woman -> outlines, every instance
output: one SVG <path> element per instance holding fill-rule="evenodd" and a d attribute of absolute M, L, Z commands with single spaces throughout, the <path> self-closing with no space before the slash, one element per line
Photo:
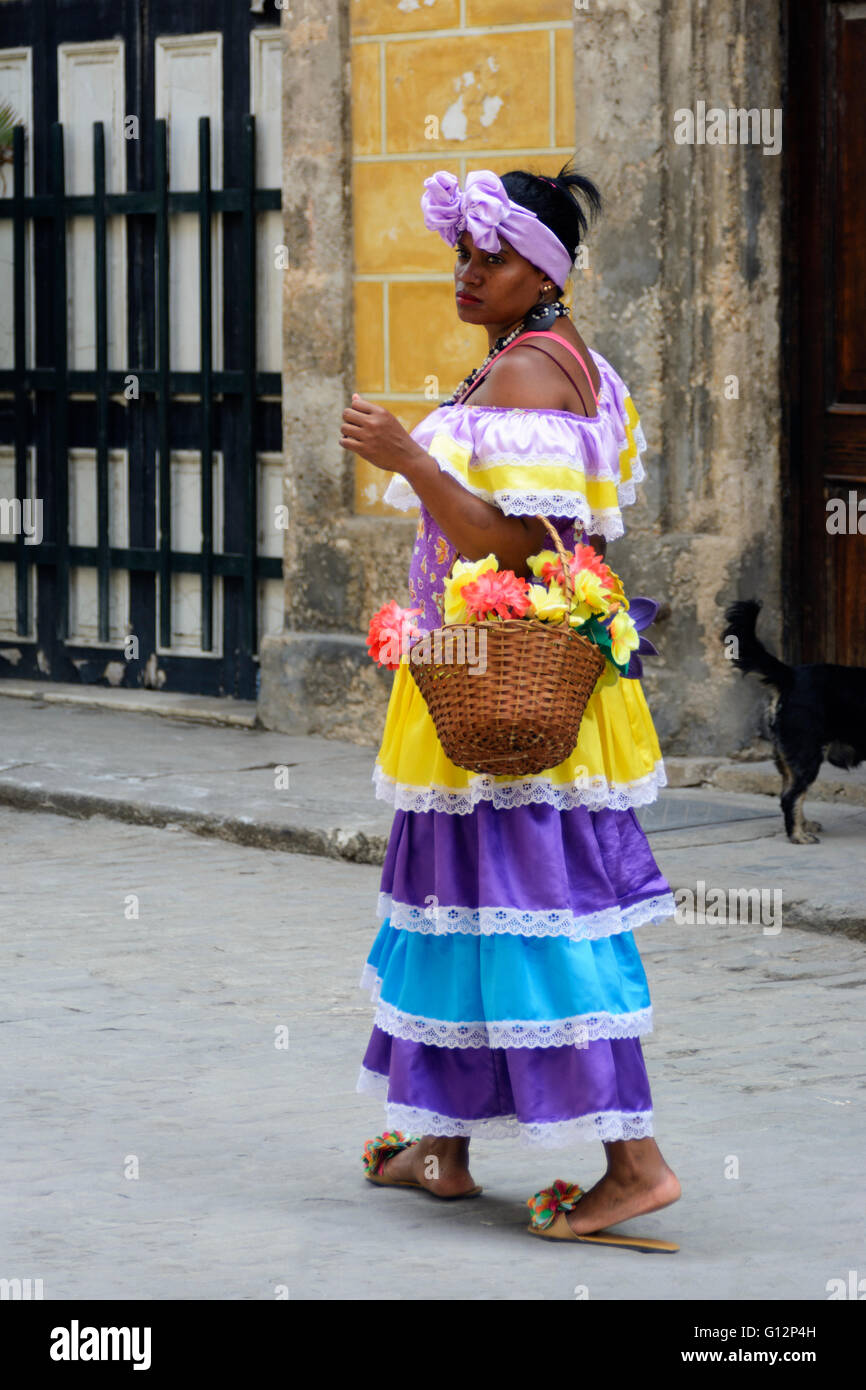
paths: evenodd
<path fill-rule="evenodd" d="M 374 775 L 376 794 L 396 806 L 378 902 L 381 925 L 362 977 L 378 1006 L 357 1089 L 385 1096 L 387 1123 L 425 1131 L 420 1141 L 387 1132 L 365 1147 L 367 1176 L 381 1185 L 413 1185 L 445 1199 L 479 1194 L 467 1162 L 471 1134 L 512 1133 L 544 1146 L 598 1137 L 607 1152 L 607 1173 L 591 1190 L 558 1183 L 531 1198 L 533 1233 L 571 1240 L 677 1201 L 681 1186 L 652 1138 L 652 1102 L 639 1036 L 652 1029 L 648 986 L 632 930 L 673 915 L 674 901 L 632 808 L 652 801 L 666 779 L 656 734 L 638 679 L 595 686 L 571 758 L 535 777 L 486 776 L 459 768 L 447 758 L 405 660 L 397 669 Z M 494 552 L 501 568 L 529 578 L 527 558 L 552 544 L 538 513 L 548 516 L 568 549 L 588 537 L 597 553 L 624 531 L 620 508 L 633 501 L 645 441 L 626 386 L 602 356 L 588 350 L 560 299 L 588 219 L 601 205 L 595 186 L 566 165 L 555 180 L 523 171 L 468 174 L 465 189 L 445 170 L 425 179 L 424 221 L 455 249 L 456 312 L 463 322 L 485 325 L 492 350 L 451 397 L 408 434 L 389 411 L 356 395 L 343 414 L 341 446 L 394 474 L 383 497 L 397 508 L 421 508 L 408 588 L 424 631 L 442 625 L 443 584 L 455 556 L 472 562 Z"/>

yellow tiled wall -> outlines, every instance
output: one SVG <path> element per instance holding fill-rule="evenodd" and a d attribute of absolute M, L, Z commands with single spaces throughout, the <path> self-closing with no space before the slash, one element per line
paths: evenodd
<path fill-rule="evenodd" d="M 487 167 L 500 175 L 515 167 L 553 175 L 574 152 L 572 0 L 350 0 L 355 281 L 356 390 L 367 399 L 381 402 L 411 430 L 489 351 L 486 331 L 460 322 L 453 299 L 453 252 L 438 235 L 424 228 L 420 207 L 424 178 L 438 169 L 449 169 L 463 182 L 468 171 Z M 380 502 L 390 476 L 359 458 L 356 462 L 356 509 L 366 514 L 398 515 Z"/>

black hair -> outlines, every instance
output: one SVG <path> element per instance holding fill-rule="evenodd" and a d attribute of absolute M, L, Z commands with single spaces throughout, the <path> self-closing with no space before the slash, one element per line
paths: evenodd
<path fill-rule="evenodd" d="M 578 247 L 585 238 L 591 221 L 603 211 L 600 191 L 591 180 L 570 167 L 570 159 L 554 177 L 538 174 L 524 169 L 512 170 L 500 177 L 509 198 L 536 213 L 538 217 L 558 238 L 574 258 Z M 563 286 L 556 286 L 558 295 L 562 294 Z"/>

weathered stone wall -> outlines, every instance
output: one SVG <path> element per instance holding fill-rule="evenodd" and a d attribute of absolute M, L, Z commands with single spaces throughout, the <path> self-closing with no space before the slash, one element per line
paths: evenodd
<path fill-rule="evenodd" d="M 589 10 L 574 12 L 576 144 L 590 156 L 607 204 L 583 283 L 576 293 L 576 315 L 588 340 L 615 364 L 631 388 L 650 447 L 647 481 L 626 513 L 627 536 L 610 548 L 608 555 L 632 592 L 647 592 L 670 603 L 670 616 L 652 630 L 662 657 L 646 661 L 644 685 L 665 753 L 730 753 L 750 742 L 760 725 L 760 688 L 733 673 L 720 645 L 724 609 L 733 598 L 759 595 L 765 602 L 760 631 L 778 649 L 781 640 L 780 369 L 781 155 L 765 155 L 760 145 L 677 144 L 675 113 L 684 107 L 780 109 L 782 88 L 781 5 L 778 0 L 732 0 L 712 5 L 676 0 L 636 6 L 628 0 L 592 0 Z M 726 398 L 726 378 L 738 376 L 739 398 Z"/>
<path fill-rule="evenodd" d="M 627 534 L 608 554 L 630 589 L 667 600 L 671 614 L 652 631 L 663 655 L 645 663 L 645 686 L 665 753 L 729 753 L 749 742 L 759 727 L 760 695 L 732 673 L 718 640 L 724 608 L 733 597 L 758 594 L 765 600 L 761 631 L 778 647 L 780 631 L 780 264 L 781 158 L 753 145 L 687 145 L 674 140 L 678 109 L 782 106 L 781 0 L 727 0 L 712 7 L 679 0 L 590 0 L 586 10 L 559 0 L 468 0 L 463 30 L 457 0 L 409 11 L 385 0 L 322 4 L 296 0 L 284 17 L 284 218 L 291 263 L 285 282 L 285 458 L 291 522 L 286 544 L 286 633 L 263 641 L 260 716 L 269 727 L 378 742 L 392 677 L 371 665 L 363 641 L 369 615 L 390 596 L 403 602 L 415 521 L 381 506 L 387 476 L 342 450 L 338 443 L 341 413 L 354 390 L 391 408 L 409 429 L 434 403 L 424 396 L 424 378 L 433 374 L 444 397 L 487 348 L 452 317 L 450 259 L 424 228 L 417 205 L 422 179 L 434 169 L 535 167 L 549 173 L 572 154 L 602 189 L 606 212 L 589 239 L 589 267 L 575 274 L 573 315 L 586 339 L 613 362 L 630 386 L 649 442 L 648 478 L 626 515 Z M 499 130 L 479 84 L 486 56 L 495 55 L 486 72 L 503 72 Z M 542 105 L 548 146 L 515 117 L 521 103 L 525 112 Z M 441 119 L 455 100 L 454 81 L 464 95 L 465 138 Z M 524 50 L 523 82 L 509 68 L 515 32 Z M 382 237 L 393 222 L 401 252 L 399 266 Z M 423 135 L 424 112 L 441 118 L 435 143 Z M 729 376 L 739 377 L 738 398 L 725 395 Z M 542 72 L 539 34 L 550 60 Z"/>

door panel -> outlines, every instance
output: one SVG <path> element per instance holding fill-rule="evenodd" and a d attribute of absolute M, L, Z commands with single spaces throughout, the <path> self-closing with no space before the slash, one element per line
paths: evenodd
<path fill-rule="evenodd" d="M 798 0 L 788 6 L 789 56 L 787 163 L 786 317 L 790 368 L 787 418 L 791 512 L 786 592 L 789 648 L 795 659 L 866 666 L 866 232 L 866 101 L 866 4 L 824 0 Z"/>

